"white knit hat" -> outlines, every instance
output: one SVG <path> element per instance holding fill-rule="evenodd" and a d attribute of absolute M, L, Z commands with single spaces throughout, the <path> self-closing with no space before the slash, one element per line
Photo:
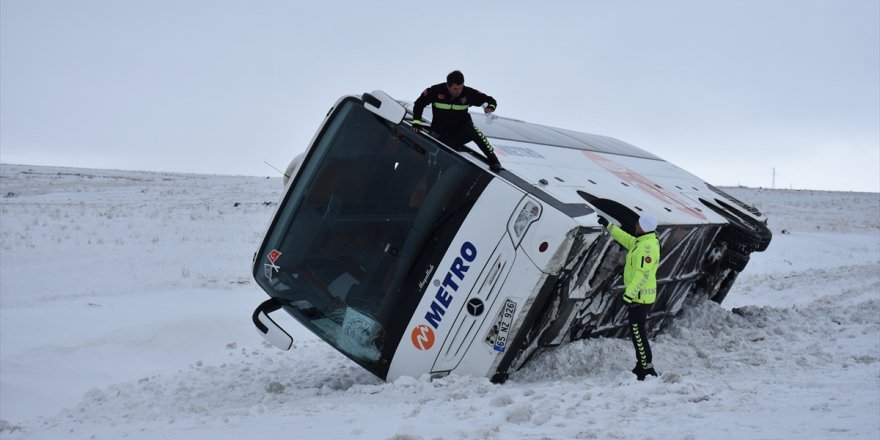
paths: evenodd
<path fill-rule="evenodd" d="M 645 214 L 640 217 L 638 221 L 639 225 L 644 232 L 652 232 L 656 230 L 657 224 L 657 218 L 649 214 Z"/>

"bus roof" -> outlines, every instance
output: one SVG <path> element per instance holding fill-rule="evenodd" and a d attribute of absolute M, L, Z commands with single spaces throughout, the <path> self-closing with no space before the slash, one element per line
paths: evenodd
<path fill-rule="evenodd" d="M 488 137 L 503 140 L 508 140 L 604 153 L 648 159 L 661 160 L 661 158 L 635 146 L 611 137 L 592 134 L 535 124 L 519 120 L 500 117 L 493 118 L 489 124 L 486 118 L 474 117 L 474 123 Z"/>
<path fill-rule="evenodd" d="M 506 140 L 604 153 L 648 159 L 659 160 L 663 159 L 645 150 L 611 137 L 581 132 L 531 123 L 517 119 L 502 117 L 493 117 L 491 123 L 477 114 L 472 114 L 474 123 L 487 137 L 502 140 Z M 397 101 L 407 108 L 411 115 L 413 104 L 407 101 Z M 425 110 L 430 115 L 430 107 Z"/>

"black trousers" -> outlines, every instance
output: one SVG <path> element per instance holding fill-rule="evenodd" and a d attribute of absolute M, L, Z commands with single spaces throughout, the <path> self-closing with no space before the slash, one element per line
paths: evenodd
<path fill-rule="evenodd" d="M 651 306 L 642 304 L 633 304 L 628 307 L 628 315 L 632 342 L 636 353 L 637 366 L 643 369 L 651 368 L 652 358 L 651 350 L 646 331 L 646 323 L 647 315 Z"/>
<path fill-rule="evenodd" d="M 468 123 L 455 128 L 438 131 L 438 139 L 442 142 L 459 151 L 464 151 L 464 145 L 471 141 L 475 142 L 487 157 L 489 164 L 500 162 L 494 152 L 494 148 L 490 144 L 484 134 L 471 123 Z"/>

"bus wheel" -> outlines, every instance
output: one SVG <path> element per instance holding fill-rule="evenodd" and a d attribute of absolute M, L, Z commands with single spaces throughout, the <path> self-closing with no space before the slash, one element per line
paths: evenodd
<path fill-rule="evenodd" d="M 722 261 L 721 267 L 731 269 L 738 272 L 743 271 L 749 261 L 750 257 L 748 253 L 744 253 L 734 249 L 730 249 L 727 253 Z"/>

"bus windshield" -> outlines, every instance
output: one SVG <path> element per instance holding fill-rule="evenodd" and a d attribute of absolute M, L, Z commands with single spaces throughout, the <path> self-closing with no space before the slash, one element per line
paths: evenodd
<path fill-rule="evenodd" d="M 347 98 L 338 104 L 315 140 L 284 198 L 258 255 L 259 263 L 255 265 L 255 278 L 264 290 L 281 302 L 285 310 L 313 332 L 340 351 L 381 378 L 385 378 L 392 357 L 427 285 L 426 281 L 442 257 L 468 212 L 492 177 L 485 171 L 429 138 L 412 133 L 408 126 L 392 124 L 368 111 L 359 99 Z"/>

